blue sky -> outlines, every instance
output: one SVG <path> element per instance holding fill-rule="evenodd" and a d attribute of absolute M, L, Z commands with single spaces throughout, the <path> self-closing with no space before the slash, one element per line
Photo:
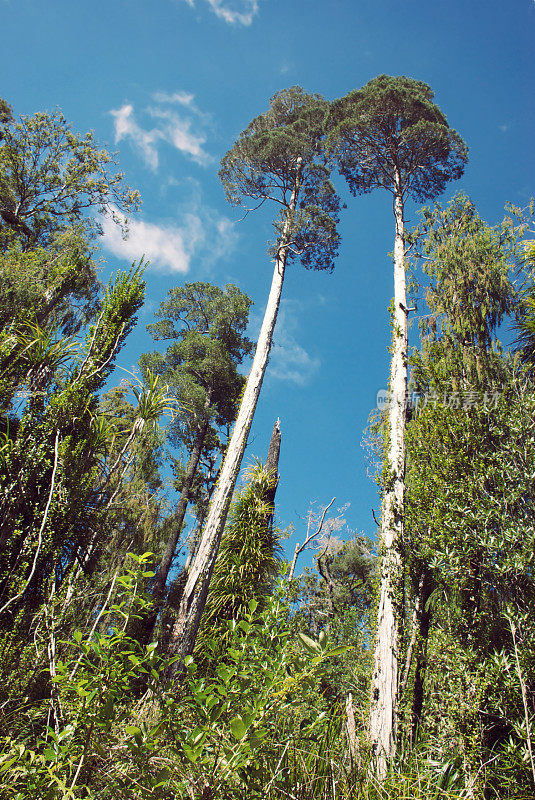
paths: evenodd
<path fill-rule="evenodd" d="M 217 176 L 219 160 L 250 120 L 266 108 L 271 94 L 294 83 L 333 100 L 381 73 L 407 75 L 431 84 L 441 109 L 470 146 L 470 160 L 463 179 L 447 188 L 443 201 L 460 188 L 470 195 L 488 222 L 499 222 L 506 201 L 523 206 L 535 192 L 533 148 L 535 125 L 535 0 L 285 0 L 93 0 L 88 4 L 62 0 L 0 0 L 2 94 L 19 114 L 61 107 L 77 132 L 93 129 L 100 142 L 117 152 L 128 182 L 142 192 L 143 209 L 132 222 L 127 243 L 108 225 L 102 245 L 103 277 L 144 254 L 152 261 L 147 273 L 147 301 L 138 326 L 118 361 L 128 369 L 153 345 L 144 328 L 170 287 L 187 281 L 204 280 L 219 284 L 236 283 L 255 300 L 250 331 L 257 332 L 269 288 L 272 267 L 266 254 L 273 212 L 267 209 L 244 220 L 226 203 Z M 342 246 L 334 274 L 310 273 L 295 265 L 289 271 L 271 360 L 247 454 L 265 456 L 273 421 L 280 416 L 283 434 L 278 501 L 278 523 L 297 527 L 291 542 L 302 539 L 309 504 L 351 504 L 344 514 L 351 529 L 375 534 L 371 510 L 380 508 L 374 484 L 367 477 L 362 435 L 377 392 L 387 384 L 389 334 L 387 307 L 393 292 L 391 260 L 393 229 L 390 195 L 379 192 L 353 200 L 337 178 L 338 187 L 348 205 L 341 222 Z M 408 205 L 408 222 L 415 221 L 416 207 Z"/>

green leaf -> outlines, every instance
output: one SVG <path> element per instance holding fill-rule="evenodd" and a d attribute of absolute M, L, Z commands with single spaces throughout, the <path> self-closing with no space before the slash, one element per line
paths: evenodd
<path fill-rule="evenodd" d="M 350 651 L 352 649 L 348 646 L 339 646 L 329 650 L 325 652 L 325 657 L 336 656 L 342 655 Z"/>
<path fill-rule="evenodd" d="M 194 764 L 198 758 L 200 753 L 197 749 L 193 749 L 188 745 L 183 742 L 182 747 L 185 754 L 189 760 Z"/>
<path fill-rule="evenodd" d="M 301 644 L 308 653 L 315 654 L 319 653 L 321 649 L 318 643 L 305 634 L 298 632 L 297 636 Z"/>
<path fill-rule="evenodd" d="M 243 719 L 239 715 L 230 722 L 231 731 L 234 737 L 239 741 L 243 739 L 247 732 L 247 728 Z"/>

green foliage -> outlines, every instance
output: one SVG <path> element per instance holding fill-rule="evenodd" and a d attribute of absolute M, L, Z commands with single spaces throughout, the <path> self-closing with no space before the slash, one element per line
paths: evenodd
<path fill-rule="evenodd" d="M 197 652 L 202 653 L 207 635 L 225 650 L 228 642 L 228 621 L 239 621 L 251 601 L 263 608 L 274 579 L 280 569 L 280 550 L 278 530 L 272 524 L 273 507 L 265 500 L 276 480 L 275 476 L 268 474 L 261 464 L 257 463 L 248 470 L 245 477 L 246 485 L 232 506 L 227 524 L 223 534 L 214 569 L 197 644 Z"/>
<path fill-rule="evenodd" d="M 8 112 L 0 116 L 0 250 L 20 240 L 24 250 L 37 245 L 48 247 L 57 233 L 74 225 L 81 226 L 87 234 L 101 231 L 99 224 L 88 212 L 110 213 L 118 222 L 117 208 L 126 210 L 139 207 L 139 194 L 123 184 L 123 174 L 108 171 L 115 165 L 107 151 L 97 148 L 92 131 L 82 136 L 74 134 L 60 110 L 50 113 L 39 112 L 30 117 L 22 116 L 17 123 Z"/>
<path fill-rule="evenodd" d="M 343 649 L 339 657 L 326 663 L 315 687 L 320 708 L 328 713 L 338 706 L 343 707 L 350 692 L 356 701 L 359 714 L 363 720 L 368 703 L 370 658 L 370 633 L 372 606 L 377 565 L 376 558 L 372 553 L 373 543 L 361 535 L 344 543 L 334 540 L 323 544 L 315 558 L 318 573 L 308 567 L 285 588 L 293 608 L 292 625 L 299 636 L 304 634 L 315 638 L 327 636 L 332 645 Z"/>
<path fill-rule="evenodd" d="M 382 187 L 394 193 L 400 191 L 405 199 L 409 196 L 418 201 L 431 199 L 443 191 L 447 182 L 458 178 L 462 175 L 467 158 L 467 148 L 460 136 L 448 126 L 445 116 L 433 102 L 434 93 L 428 85 L 410 78 L 381 75 L 368 82 L 362 89 L 355 90 L 332 104 L 329 144 L 340 165 L 340 172 L 346 179 L 352 193 L 356 195 Z"/>
<path fill-rule="evenodd" d="M 321 96 L 308 94 L 298 85 L 276 93 L 270 100 L 270 108 L 263 114 L 255 118 L 241 134 L 233 148 L 222 158 L 220 176 L 228 200 L 234 205 L 247 206 L 250 200 L 258 207 L 269 199 L 284 207 L 275 223 L 277 239 L 273 249 L 274 254 L 282 247 L 288 247 L 287 258 L 292 260 L 298 257 L 306 268 L 332 270 L 339 243 L 336 227 L 340 202 L 329 179 L 330 171 L 326 165 L 323 150 L 323 143 L 328 105 Z M 297 180 L 299 184 L 299 200 L 285 240 L 281 239 Z"/>
<path fill-rule="evenodd" d="M 115 602 L 102 612 L 109 621 L 103 634 L 75 632 L 64 659 L 57 663 L 54 700 L 58 713 L 55 726 L 34 731 L 29 719 L 24 730 L 3 736 L 0 760 L 0 793 L 26 800 L 38 796 L 44 800 L 72 798 L 151 797 L 163 798 L 216 797 L 262 798 L 267 775 L 272 775 L 273 797 L 280 797 L 292 779 L 291 769 L 283 761 L 299 742 L 312 742 L 333 727 L 329 719 L 319 713 L 291 733 L 288 723 L 291 710 L 325 660 L 336 655 L 324 636 L 318 643 L 308 639 L 298 654 L 291 645 L 286 612 L 280 603 L 269 603 L 261 613 L 253 600 L 243 612 L 241 621 L 231 623 L 227 660 L 218 664 L 211 678 L 199 677 L 195 661 L 188 656 L 182 689 L 179 697 L 161 682 L 167 665 L 158 658 L 153 644 L 144 649 L 125 634 L 129 619 L 144 610 L 142 589 L 150 553 L 138 558 L 130 554 L 132 566 L 117 582 L 120 588 Z M 152 695 L 150 702 L 139 705 L 133 719 L 130 687 L 142 673 L 147 675 Z M 312 750 L 301 766 L 311 768 L 315 760 Z M 214 637 L 207 646 L 220 647 Z M 277 731 L 283 732 L 284 742 L 278 740 Z"/>
<path fill-rule="evenodd" d="M 147 327 L 155 340 L 172 340 L 165 354 L 154 353 L 143 356 L 141 360 L 142 367 L 149 366 L 153 372 L 162 376 L 173 391 L 185 414 L 196 421 L 208 411 L 218 425 L 227 425 L 234 419 L 237 401 L 245 379 L 237 372 L 237 367 L 251 351 L 252 344 L 245 334 L 251 300 L 235 286 L 229 284 L 223 289 L 206 283 L 196 282 L 171 289 L 156 314 L 160 321 Z"/>
<path fill-rule="evenodd" d="M 480 217 L 472 202 L 462 194 L 454 197 L 445 210 L 438 204 L 432 209 L 426 208 L 421 211 L 422 220 L 413 236 L 423 261 L 423 272 L 431 279 L 425 294 L 430 314 L 423 317 L 420 326 L 423 335 L 421 351 L 413 360 L 413 383 L 416 389 L 441 391 L 465 388 L 484 390 L 491 384 L 503 381 L 503 365 L 495 335 L 504 318 L 513 312 L 516 293 L 512 281 L 512 273 L 519 256 L 519 228 L 506 218 L 500 226 L 489 226 Z"/>
<path fill-rule="evenodd" d="M 533 271 L 535 268 L 535 242 L 525 242 L 524 265 L 529 268 L 530 273 L 528 284 L 521 296 L 517 309 L 517 315 L 515 328 L 517 333 L 516 348 L 520 352 L 522 360 L 532 368 L 535 363 L 535 288 L 533 285 Z"/>
<path fill-rule="evenodd" d="M 128 725 L 131 711 L 129 687 L 134 675 L 144 672 L 157 674 L 153 667 L 158 664 L 153 645 L 142 651 L 124 632 L 130 617 L 142 608 L 144 602 L 138 591 L 147 574 L 145 564 L 150 554 L 140 557 L 129 554 L 133 566 L 117 581 L 121 588 L 117 601 L 109 609 L 102 609 L 102 616 L 112 622 L 103 635 L 92 631 L 88 636 L 76 630 L 63 659 L 56 662 L 51 701 L 54 724 L 39 725 L 34 733 L 38 713 L 46 721 L 46 699 L 39 707 L 11 706 L 10 715 L 15 720 L 21 712 L 31 710 L 26 727 L 16 737 L 9 733 L 2 738 L 3 754 L 0 758 L 0 791 L 2 795 L 24 800 L 37 797 L 48 800 L 95 796 L 88 787 L 101 764 L 109 758 L 107 749 L 119 743 L 125 748 L 124 739 L 133 733 Z M 113 625 L 117 619 L 122 623 Z"/>
<path fill-rule="evenodd" d="M 172 289 L 156 314 L 161 320 L 148 328 L 156 340 L 172 340 L 165 354 L 155 352 L 142 356 L 140 362 L 145 375 L 149 369 L 167 382 L 167 390 L 172 393 L 181 410 L 169 426 L 169 439 L 175 447 L 186 452 L 184 460 L 174 459 L 175 486 L 181 493 L 162 554 L 153 589 L 155 605 L 151 619 L 142 625 L 141 638 L 150 638 L 163 601 L 167 580 L 182 531 L 188 504 L 193 498 L 196 502 L 198 515 L 202 520 L 214 482 L 215 466 L 224 447 L 220 428 L 228 434 L 228 427 L 235 418 L 240 394 L 246 379 L 238 372 L 238 366 L 251 351 L 251 343 L 245 334 L 251 300 L 235 286 L 227 285 L 224 290 L 206 283 L 196 282 Z M 179 591 L 180 575 L 170 593 L 173 597 Z"/>
<path fill-rule="evenodd" d="M 279 567 L 279 534 L 272 521 L 273 477 L 256 464 L 235 503 L 223 535 L 195 654 L 186 658 L 178 681 L 167 681 L 177 667 L 131 632 L 155 614 L 153 561 L 166 541 L 170 566 L 183 522 L 167 514 L 159 472 L 163 441 L 158 422 L 169 413 L 174 443 L 205 461 L 206 474 L 191 479 L 190 468 L 176 462 L 176 480 L 184 499 L 206 499 L 244 381 L 237 367 L 252 350 L 245 333 L 250 301 L 237 287 L 194 283 L 172 290 L 149 328 L 169 349 L 143 357 L 143 383 L 122 385 L 99 398 L 143 299 L 141 268 L 116 276 L 101 298 L 89 238 L 99 227 L 86 214 L 137 204 L 137 199 L 109 169 L 110 157 L 88 136 L 75 137 L 59 112 L 15 121 L 8 105 L 0 100 L 0 435 L 0 797 L 10 800 L 216 800 L 388 800 L 392 798 L 423 800 L 527 800 L 532 797 L 535 659 L 533 558 L 535 550 L 535 398 L 533 384 L 532 244 L 521 244 L 525 222 L 487 226 L 466 196 L 456 196 L 446 208 L 424 209 L 420 226 L 409 239 L 425 266 L 428 314 L 423 319 L 421 348 L 413 357 L 413 386 L 429 399 L 409 414 L 403 539 L 404 595 L 396 598 L 406 614 L 400 659 L 406 658 L 398 751 L 383 782 L 373 780 L 365 725 L 369 701 L 370 607 L 377 567 L 372 545 L 364 536 L 345 543 L 323 540 L 316 556 L 317 576 L 310 569 L 288 586 L 273 586 Z M 381 76 L 333 105 L 296 87 L 276 93 L 267 112 L 255 118 L 223 160 L 221 175 L 229 200 L 235 204 L 273 200 L 282 207 L 275 248 L 311 268 L 331 269 L 338 244 L 336 226 L 339 202 L 330 183 L 323 142 L 330 125 L 332 149 L 354 194 L 380 186 L 417 200 L 433 197 L 462 172 L 467 150 L 435 104 L 429 86 L 411 79 Z M 503 355 L 495 332 L 515 312 L 521 356 Z M 524 260 L 527 292 L 518 294 L 512 282 L 513 266 Z M 73 338 L 88 323 L 84 341 Z"/>
<path fill-rule="evenodd" d="M 426 404 L 417 408 L 407 430 L 406 550 L 410 575 L 410 593 L 414 598 L 422 581 L 424 606 L 419 615 L 423 639 L 418 646 L 414 677 L 415 697 L 426 674 L 425 708 L 411 708 L 420 721 L 420 737 L 432 737 L 446 762 L 461 758 L 465 782 L 476 797 L 527 798 L 532 788 L 526 719 L 519 676 L 513 670 L 515 647 L 508 620 L 524 631 L 518 652 L 523 680 L 532 687 L 533 665 L 527 654 L 533 646 L 531 626 L 524 624 L 535 595 L 532 570 L 535 541 L 534 514 L 535 434 L 532 384 L 515 359 L 501 354 L 495 330 L 514 307 L 515 294 L 509 278 L 519 249 L 519 230 L 508 221 L 498 227 L 487 227 L 466 197 L 459 196 L 444 210 L 424 211 L 426 273 L 432 278 L 427 297 L 432 314 L 425 322 L 421 352 L 416 354 L 414 376 L 417 389 L 428 396 Z M 533 722 L 532 693 L 528 718 Z"/>
<path fill-rule="evenodd" d="M 0 313 L 0 326 L 2 330 L 20 320 L 33 318 L 39 326 L 56 328 L 66 335 L 76 333 L 97 311 L 100 285 L 96 275 L 96 266 L 92 258 L 92 251 L 79 227 L 72 227 L 54 235 L 48 247 L 37 247 L 24 251 L 18 243 L 0 253 L 0 290 L 3 301 Z"/>
<path fill-rule="evenodd" d="M 1 476 L 0 529 L 4 544 L 0 559 L 0 591 L 2 628 L 22 625 L 21 631 L 31 623 L 31 615 L 43 600 L 43 592 L 51 575 L 60 583 L 89 543 L 93 526 L 97 524 L 102 497 L 95 491 L 102 445 L 101 428 L 93 423 L 97 414 L 96 393 L 107 379 L 119 347 L 134 323 L 134 315 L 142 301 L 144 287 L 139 269 L 119 276 L 106 292 L 100 317 L 88 334 L 83 348 L 63 339 L 55 339 L 35 325 L 29 324 L 3 334 L 0 345 L 4 349 L 6 369 L 1 375 L 3 396 L 12 399 L 20 388 L 25 388 L 28 396 L 18 414 L 14 413 L 11 420 L 4 416 L 3 469 Z"/>

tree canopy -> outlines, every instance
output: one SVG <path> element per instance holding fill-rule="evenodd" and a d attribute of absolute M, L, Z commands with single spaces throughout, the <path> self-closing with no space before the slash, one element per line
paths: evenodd
<path fill-rule="evenodd" d="M 380 186 L 395 194 L 397 183 L 403 196 L 419 201 L 431 199 L 444 191 L 447 182 L 457 179 L 462 175 L 467 159 L 467 148 L 461 137 L 448 126 L 446 117 L 433 100 L 434 94 L 429 85 L 411 78 L 382 75 L 371 80 L 361 89 L 357 89 L 333 103 L 329 139 L 331 149 L 336 153 L 341 173 L 346 179 L 353 194 L 366 193 Z"/>
<path fill-rule="evenodd" d="M 140 202 L 139 193 L 125 185 L 122 172 L 112 172 L 115 162 L 106 150 L 99 148 L 91 131 L 83 135 L 75 134 L 60 110 L 51 113 L 39 112 L 30 117 L 24 115 L 17 122 L 9 112 L 9 108 L 6 103 L 0 111 L 0 245 L 17 239 L 24 250 L 37 245 L 48 246 L 57 232 L 76 224 L 81 225 L 86 233 L 102 232 L 98 220 L 88 212 L 110 213 L 119 222 L 117 211 L 136 209 Z"/>
<path fill-rule="evenodd" d="M 267 111 L 254 119 L 240 135 L 235 145 L 222 159 L 220 176 L 229 203 L 247 207 L 250 200 L 257 208 L 269 199 L 283 208 L 275 223 L 277 238 L 274 251 L 281 245 L 280 236 L 285 221 L 284 210 L 289 208 L 294 190 L 296 174 L 300 178 L 299 198 L 296 208 L 293 212 L 287 254 L 288 263 L 298 257 L 306 268 L 332 270 L 339 243 L 336 227 L 340 202 L 329 177 L 331 172 L 326 166 L 323 145 L 329 105 L 320 95 L 307 93 L 298 85 L 274 94 Z"/>

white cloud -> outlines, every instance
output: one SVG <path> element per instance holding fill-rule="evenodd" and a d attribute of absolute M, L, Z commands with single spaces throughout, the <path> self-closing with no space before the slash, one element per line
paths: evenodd
<path fill-rule="evenodd" d="M 194 96 L 193 94 L 181 91 L 170 94 L 161 91 L 154 93 L 153 98 L 157 103 L 169 103 L 174 104 L 176 103 L 185 106 L 193 107 Z"/>
<path fill-rule="evenodd" d="M 280 307 L 268 371 L 269 375 L 273 378 L 289 381 L 301 386 L 306 385 L 312 376 L 318 369 L 321 363 L 319 358 L 313 357 L 298 343 L 296 336 L 299 327 L 298 314 L 302 307 L 299 301 L 283 300 Z"/>
<path fill-rule="evenodd" d="M 258 0 L 206 0 L 215 14 L 224 21 L 230 24 L 240 24 L 245 26 L 249 26 L 258 12 Z M 194 0 L 185 0 L 192 7 L 194 7 Z"/>
<path fill-rule="evenodd" d="M 230 3 L 226 0 L 207 0 L 215 14 L 229 24 L 241 24 L 245 26 L 251 25 L 252 21 L 258 10 L 258 0 L 236 0 Z"/>
<path fill-rule="evenodd" d="M 158 224 L 130 218 L 128 225 L 129 230 L 127 238 L 123 238 L 120 227 L 108 216 L 103 221 L 103 246 L 117 257 L 130 261 L 139 261 L 143 255 L 153 267 L 169 272 L 188 273 L 193 258 L 206 266 L 227 253 L 234 247 L 236 236 L 233 222 L 209 209 L 198 208 L 191 212 L 182 214 L 180 224 Z M 115 215 L 124 220 L 123 216 L 114 208 Z"/>
<path fill-rule="evenodd" d="M 126 138 L 131 138 L 134 144 L 141 152 L 143 157 L 147 164 L 151 169 L 156 170 L 158 166 L 158 152 L 156 146 L 156 142 L 162 138 L 160 132 L 156 129 L 149 131 L 143 130 L 136 122 L 133 115 L 133 106 L 130 104 L 126 104 L 119 109 L 109 111 L 114 118 L 115 136 L 115 144 Z"/>
<path fill-rule="evenodd" d="M 183 118 L 171 109 L 164 109 L 156 107 L 152 107 L 148 111 L 153 118 L 161 120 L 163 124 L 160 130 L 161 138 L 183 153 L 189 156 L 196 162 L 202 165 L 210 163 L 214 160 L 208 153 L 204 151 L 203 146 L 206 141 L 206 136 L 201 133 L 194 133 L 192 130 L 193 120 L 190 118 Z"/>
<path fill-rule="evenodd" d="M 153 170 L 157 170 L 159 162 L 158 146 L 164 142 L 170 145 L 197 163 L 203 165 L 210 164 L 214 160 L 204 149 L 206 138 L 203 128 L 210 116 L 198 110 L 194 103 L 194 94 L 182 91 L 171 94 L 159 91 L 152 96 L 156 104 L 142 112 L 149 115 L 154 124 L 150 127 L 144 127 L 136 121 L 133 104 L 127 104 L 110 112 L 114 118 L 115 138 L 116 144 L 125 139 L 130 139 L 135 148 L 139 151 L 146 164 Z M 184 111 L 180 114 L 170 106 L 179 104 Z"/>

